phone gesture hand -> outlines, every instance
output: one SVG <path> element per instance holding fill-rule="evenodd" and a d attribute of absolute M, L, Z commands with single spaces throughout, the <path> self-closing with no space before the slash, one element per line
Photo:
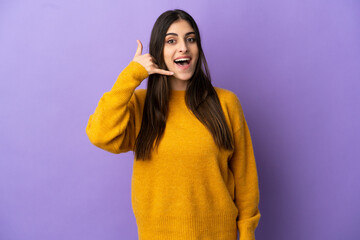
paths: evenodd
<path fill-rule="evenodd" d="M 148 53 L 142 55 L 142 51 L 143 49 L 142 44 L 139 39 L 138 41 L 137 39 L 138 45 L 138 47 L 134 56 L 133 61 L 140 63 L 147 71 L 149 75 L 152 74 L 172 75 L 174 74 L 173 72 L 162 69 L 159 68 L 157 64 L 154 63 L 155 61 L 153 57 Z"/>

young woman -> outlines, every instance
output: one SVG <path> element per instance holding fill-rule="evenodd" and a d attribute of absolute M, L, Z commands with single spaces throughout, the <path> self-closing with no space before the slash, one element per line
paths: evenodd
<path fill-rule="evenodd" d="M 89 117 L 86 132 L 91 142 L 98 147 L 113 153 L 121 153 L 134 150 L 134 160 L 132 182 L 132 205 L 138 228 L 139 239 L 146 240 L 179 239 L 236 240 L 238 228 L 241 240 L 255 239 L 255 230 L 260 219 L 258 177 L 250 133 L 239 101 L 236 95 L 229 90 L 212 86 L 210 76 L 204 54 L 202 50 L 199 30 L 193 18 L 184 11 L 177 9 L 173 11 L 167 11 L 160 15 L 153 26 L 150 42 L 150 53 L 142 54 L 142 45 L 140 41 L 134 58 L 125 69 L 121 72 L 111 90 L 103 94 L 94 113 Z M 147 89 L 136 89 L 145 78 L 148 78 Z"/>

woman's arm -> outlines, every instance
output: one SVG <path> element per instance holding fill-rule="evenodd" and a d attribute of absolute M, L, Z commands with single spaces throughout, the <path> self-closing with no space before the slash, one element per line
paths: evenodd
<path fill-rule="evenodd" d="M 240 103 L 236 97 L 235 102 L 237 116 L 236 118 L 239 124 L 238 128 L 234 133 L 235 150 L 229 162 L 229 167 L 234 176 L 235 186 L 235 199 L 234 201 L 239 211 L 239 215 L 237 220 L 237 224 L 240 235 L 240 240 L 255 240 L 255 230 L 258 224 L 261 215 L 258 207 L 259 203 L 259 191 L 257 169 L 254 155 L 252 142 L 249 129 L 242 110 Z"/>
<path fill-rule="evenodd" d="M 142 55 L 142 44 L 140 40 L 137 40 L 138 46 L 134 58 L 124 70 L 120 74 L 111 90 L 102 96 L 94 113 L 89 118 L 88 123 L 86 128 L 86 132 L 91 142 L 96 146 L 112 153 L 121 153 L 133 150 L 136 138 L 135 119 L 142 119 L 142 112 L 137 106 L 134 94 L 135 90 L 145 78 L 152 74 L 174 75 L 174 73 L 163 69 L 159 69 L 158 65 L 154 63 L 154 58 L 148 53 Z"/>
<path fill-rule="evenodd" d="M 89 139 L 94 145 L 100 148 L 113 153 L 120 153 L 132 150 L 136 139 L 135 118 L 141 117 L 140 109 L 136 108 L 134 92 L 143 80 L 148 77 L 148 72 L 139 62 L 131 61 L 127 67 L 120 73 L 115 83 L 110 91 L 103 94 L 93 114 L 89 118 L 86 128 L 86 132 Z"/>

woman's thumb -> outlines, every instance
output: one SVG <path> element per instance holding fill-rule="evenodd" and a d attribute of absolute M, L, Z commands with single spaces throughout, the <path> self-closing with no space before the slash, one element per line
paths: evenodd
<path fill-rule="evenodd" d="M 137 40 L 138 44 L 138 45 L 135 56 L 140 56 L 142 53 L 142 48 L 143 48 L 140 40 Z"/>

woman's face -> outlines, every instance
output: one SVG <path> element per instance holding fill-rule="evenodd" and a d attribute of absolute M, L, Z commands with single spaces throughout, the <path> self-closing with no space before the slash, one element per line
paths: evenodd
<path fill-rule="evenodd" d="M 172 23 L 168 30 L 165 38 L 164 51 L 163 51 L 165 63 L 169 71 L 174 72 L 174 75 L 170 76 L 170 79 L 177 80 L 181 80 L 185 81 L 190 79 L 193 76 L 198 58 L 199 53 L 198 48 L 196 41 L 197 41 L 194 30 L 187 21 L 181 19 Z M 175 63 L 175 59 L 180 59 L 187 60 L 179 63 Z"/>

